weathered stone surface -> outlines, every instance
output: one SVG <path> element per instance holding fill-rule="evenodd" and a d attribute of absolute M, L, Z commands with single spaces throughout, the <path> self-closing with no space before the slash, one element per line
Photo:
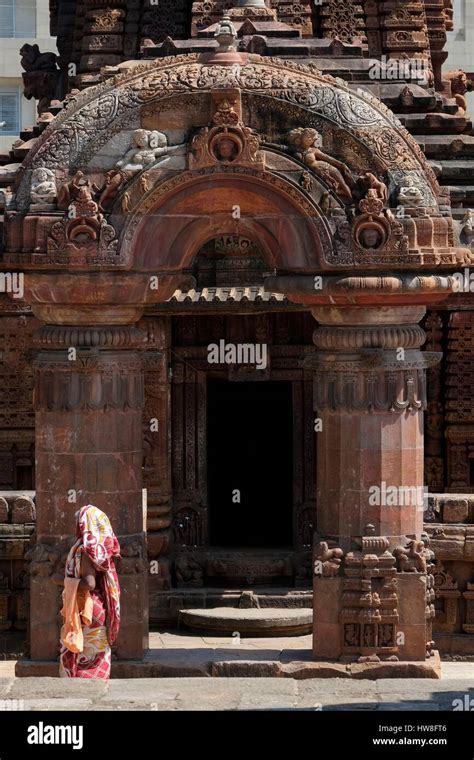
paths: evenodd
<path fill-rule="evenodd" d="M 22 699 L 26 698 L 31 699 L 46 699 L 52 691 L 57 698 L 68 698 L 74 697 L 91 699 L 93 697 L 98 697 L 107 692 L 107 683 L 96 680 L 76 679 L 67 679 L 43 677 L 43 678 L 28 677 L 26 678 L 16 678 L 10 692 L 11 698 Z"/>
<path fill-rule="evenodd" d="M 93 693 L 90 686 L 83 687 L 77 683 L 63 683 L 57 679 L 30 679 L 28 683 L 32 696 L 13 697 L 11 693 L 0 694 L 2 698 L 22 699 L 24 710 L 40 709 L 145 710 L 155 711 L 168 710 L 214 710 L 257 709 L 322 711 L 345 710 L 409 711 L 417 712 L 453 710 L 453 700 L 470 696 L 474 663 L 443 663 L 444 678 L 440 680 L 398 677 L 370 681 L 343 678 L 296 680 L 290 678 L 244 677 L 220 678 L 199 677 L 193 678 L 150 678 L 111 680 L 100 693 Z M 7 679 L 9 686 L 19 682 Z"/>
<path fill-rule="evenodd" d="M 211 670 L 211 675 L 215 677 L 222 677 L 226 678 L 231 677 L 253 677 L 276 678 L 282 676 L 281 663 L 272 661 L 238 660 L 232 661 L 224 661 L 212 663 Z"/>
<path fill-rule="evenodd" d="M 9 513 L 8 504 L 5 498 L 4 497 L 0 497 L 0 523 L 7 523 L 8 521 L 8 517 Z"/>
<path fill-rule="evenodd" d="M 451 498 L 445 500 L 443 506 L 443 520 L 447 523 L 458 523 L 465 522 L 469 515 L 469 504 L 467 499 L 461 498 Z"/>
<path fill-rule="evenodd" d="M 180 610 L 180 619 L 187 627 L 208 632 L 224 632 L 249 636 L 261 635 L 266 636 L 272 635 L 279 636 L 285 635 L 292 636 L 300 634 L 305 634 L 311 631 L 313 615 L 311 610 L 300 609 L 250 608 L 230 608 Z"/>
<path fill-rule="evenodd" d="M 11 519 L 13 523 L 25 524 L 26 523 L 34 523 L 36 520 L 36 511 L 34 503 L 30 496 L 19 496 L 13 501 L 11 513 Z"/>

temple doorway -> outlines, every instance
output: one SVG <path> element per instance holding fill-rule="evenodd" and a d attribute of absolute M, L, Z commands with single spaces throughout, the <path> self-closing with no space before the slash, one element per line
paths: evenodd
<path fill-rule="evenodd" d="M 256 548 L 289 547 L 293 546 L 293 412 L 292 383 L 285 381 L 231 381 L 219 379 L 208 379 L 207 392 L 207 458 L 210 530 L 210 545 L 214 547 Z"/>

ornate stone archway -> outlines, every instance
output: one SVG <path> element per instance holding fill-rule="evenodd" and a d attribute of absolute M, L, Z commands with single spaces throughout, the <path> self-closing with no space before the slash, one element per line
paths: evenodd
<path fill-rule="evenodd" d="M 455 239 L 451 217 L 444 214 L 445 199 L 420 149 L 388 109 L 364 91 L 353 92 L 342 81 L 321 75 L 314 67 L 218 50 L 214 55 L 194 55 L 118 67 L 100 85 L 70 99 L 70 104 L 43 134 L 20 167 L 6 219 L 9 266 L 26 272 L 26 294 L 36 316 L 45 323 L 37 335 L 37 383 L 36 390 L 38 485 L 37 489 L 38 535 L 32 566 L 32 619 L 43 631 L 32 639 L 32 658 L 52 661 L 56 651 L 56 597 L 48 578 L 64 553 L 76 509 L 68 504 L 68 494 L 104 506 L 114 519 L 123 547 L 122 576 L 124 619 L 118 652 L 122 658 L 140 658 L 147 641 L 147 562 L 141 491 L 143 383 L 140 354 L 146 338 L 136 325 L 147 303 L 164 302 L 183 281 L 199 247 L 218 232 L 236 232 L 256 238 L 277 276 L 268 286 L 309 307 L 318 321 L 315 402 L 325 426 L 321 472 L 324 537 L 316 556 L 323 570 L 314 589 L 319 620 L 315 638 L 315 656 L 390 656 L 422 660 L 425 648 L 426 584 L 405 581 L 397 592 L 397 568 L 416 568 L 426 581 L 426 557 L 419 543 L 419 515 L 412 509 L 404 520 L 394 513 L 366 509 L 367 482 L 354 483 L 350 526 L 345 528 L 344 495 L 348 487 L 346 472 L 360 472 L 368 456 L 363 443 L 368 430 L 379 457 L 371 472 L 380 481 L 388 473 L 404 485 L 400 452 L 423 450 L 419 435 L 425 371 L 431 360 L 418 355 L 424 337 L 417 325 L 426 302 L 447 297 L 453 283 L 437 273 L 470 262 L 470 252 Z M 336 439 L 338 453 L 353 421 L 358 425 L 349 460 L 338 458 L 339 481 L 331 488 L 328 470 Z M 359 572 L 370 554 L 380 572 L 370 579 L 385 578 L 384 592 Z M 356 569 L 354 587 L 341 576 L 334 584 L 343 553 Z M 393 642 L 400 611 L 410 639 L 404 651 Z M 381 453 L 390 424 L 396 432 L 390 469 Z M 410 535 L 411 545 L 396 554 L 393 542 Z M 418 462 L 412 471 L 415 488 L 423 477 Z M 366 607 L 361 593 L 366 591 L 370 615 L 361 623 Z M 336 518 L 329 519 L 330 500 L 337 503 Z M 392 352 L 403 349 L 401 365 Z M 415 608 L 406 604 L 416 596 Z"/>

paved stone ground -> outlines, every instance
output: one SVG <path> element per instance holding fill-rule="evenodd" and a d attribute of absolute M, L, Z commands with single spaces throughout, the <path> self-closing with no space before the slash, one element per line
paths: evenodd
<path fill-rule="evenodd" d="M 452 711 L 455 700 L 474 699 L 474 662 L 444 662 L 442 679 L 382 679 L 374 681 L 338 678 L 297 680 L 290 678 L 217 678 L 205 677 L 112 679 L 108 684 L 77 680 L 73 682 L 55 678 L 14 678 L 14 661 L 0 662 L 0 708 L 8 709 L 17 706 L 25 710 L 153 710 L 160 711 L 201 710 L 292 710 L 433 711 Z M 259 656 L 279 658 L 285 650 L 309 649 L 311 637 L 245 639 L 233 646 L 228 638 L 210 637 L 177 633 L 156 634 L 151 634 L 151 657 L 169 658 L 173 662 L 187 658 L 196 661 L 197 653 L 204 652 L 208 658 L 210 648 L 220 655 L 231 648 L 235 655 L 245 658 Z"/>

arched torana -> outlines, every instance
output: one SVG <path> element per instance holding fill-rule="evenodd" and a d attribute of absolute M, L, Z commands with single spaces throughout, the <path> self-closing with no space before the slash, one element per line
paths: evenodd
<path fill-rule="evenodd" d="M 415 187 L 424 210 L 423 223 L 411 218 L 396 223 L 384 210 L 366 207 L 364 224 L 371 223 L 376 212 L 379 216 L 380 239 L 362 260 L 366 266 L 393 265 L 394 253 L 398 264 L 414 267 L 423 263 L 418 250 L 433 251 L 432 263 L 450 265 L 456 260 L 451 221 L 440 214 L 440 189 L 433 172 L 416 142 L 382 103 L 363 90 L 351 91 L 342 80 L 323 75 L 313 66 L 250 55 L 234 65 L 220 66 L 197 55 L 184 55 L 146 64 L 123 64 L 109 80 L 74 97 L 44 133 L 24 161 L 17 179 L 15 210 L 32 214 L 30 191 L 34 171 L 44 167 L 54 173 L 58 186 L 68 182 L 78 170 L 85 171 L 96 188 L 127 152 L 136 129 L 161 130 L 171 149 L 181 145 L 183 150 L 172 151 L 147 172 L 127 174 L 95 233 L 99 239 L 97 255 L 75 259 L 65 251 L 68 233 L 57 220 L 65 214 L 60 209 L 38 221 L 36 239 L 21 240 L 14 246 L 24 254 L 34 247 L 36 263 L 124 267 L 148 271 L 183 269 L 214 232 L 233 232 L 237 226 L 244 234 L 259 238 L 267 258 L 275 268 L 313 271 L 360 263 L 357 238 L 337 189 L 327 173 L 281 142 L 281 135 L 305 126 L 321 135 L 321 148 L 338 159 L 355 178 L 370 172 L 384 182 L 392 198 L 403 186 Z M 218 98 L 226 97 L 229 92 L 240 101 L 235 114 L 241 129 L 258 136 L 260 153 L 245 161 L 196 163 L 189 160 L 192 141 L 198 132 L 209 129 Z M 230 214 L 229 202 L 240 208 L 239 226 Z M 226 209 L 219 206 L 227 189 Z M 49 256 L 40 259 L 46 243 Z M 76 233 L 76 244 L 80 249 L 81 236 Z M 274 144 L 274 135 L 280 135 L 280 144 Z M 354 199 L 357 214 L 360 198 Z M 386 198 L 385 206 L 396 205 Z"/>

